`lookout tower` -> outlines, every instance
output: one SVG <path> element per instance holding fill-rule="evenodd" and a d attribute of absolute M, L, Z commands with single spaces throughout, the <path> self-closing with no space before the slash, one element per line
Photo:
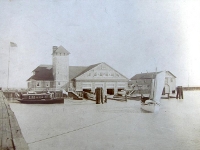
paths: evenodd
<path fill-rule="evenodd" d="M 56 89 L 65 88 L 67 88 L 67 84 L 69 83 L 69 55 L 70 53 L 62 46 L 53 46 L 52 60 L 53 64 L 53 72 L 54 82 L 54 86 L 52 86 Z"/>

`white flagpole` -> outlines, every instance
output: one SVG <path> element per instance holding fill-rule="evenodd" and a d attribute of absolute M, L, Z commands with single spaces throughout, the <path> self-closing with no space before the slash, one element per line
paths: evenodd
<path fill-rule="evenodd" d="M 9 71 L 10 59 L 10 43 L 9 46 L 9 54 L 8 67 L 8 73 L 7 84 L 7 88 L 8 90 L 9 82 Z"/>

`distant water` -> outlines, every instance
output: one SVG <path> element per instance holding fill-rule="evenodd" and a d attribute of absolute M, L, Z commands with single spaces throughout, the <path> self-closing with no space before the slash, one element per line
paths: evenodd
<path fill-rule="evenodd" d="M 168 99 L 162 99 L 160 109 L 158 113 L 144 113 L 140 108 L 140 101 L 129 100 L 125 102 L 110 100 L 105 104 L 96 105 L 94 101 L 81 101 L 65 100 L 65 104 L 53 104 L 49 105 L 10 103 L 11 107 L 17 118 L 26 141 L 29 143 L 30 150 L 109 150 L 189 150 L 200 150 L 200 91 L 194 91 L 190 92 L 184 92 L 184 100 Z"/>

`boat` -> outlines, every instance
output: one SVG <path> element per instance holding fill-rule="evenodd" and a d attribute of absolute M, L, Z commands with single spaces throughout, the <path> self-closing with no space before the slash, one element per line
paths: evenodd
<path fill-rule="evenodd" d="M 27 92 L 27 94 L 25 94 L 19 93 L 21 94 L 16 93 L 17 100 L 22 103 L 31 104 L 49 104 L 60 103 L 64 103 L 64 98 L 60 97 L 62 98 L 57 98 L 53 97 L 53 94 L 55 93 L 49 93 L 51 92 L 38 94 L 34 92 Z"/>
<path fill-rule="evenodd" d="M 146 111 L 149 112 L 155 112 L 159 111 L 160 103 L 160 101 L 162 93 L 164 87 L 165 77 L 165 72 L 163 71 L 158 73 L 157 72 L 155 79 L 152 80 L 151 89 L 149 96 L 150 97 L 147 97 L 141 94 L 141 108 Z"/>
<path fill-rule="evenodd" d="M 121 96 L 125 96 L 126 95 L 126 91 L 124 90 L 120 90 L 122 91 L 118 91 L 117 94 L 117 95 Z"/>

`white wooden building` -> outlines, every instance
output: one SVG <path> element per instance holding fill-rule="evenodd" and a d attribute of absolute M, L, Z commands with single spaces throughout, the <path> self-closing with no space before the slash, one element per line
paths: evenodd
<path fill-rule="evenodd" d="M 65 48 L 61 46 L 57 47 L 58 46 L 53 46 L 52 60 L 53 64 L 51 65 L 41 65 L 37 67 L 37 68 L 33 70 L 33 74 L 27 81 L 29 89 L 36 91 L 44 91 L 51 90 L 49 91 L 58 90 L 62 90 L 78 92 L 79 93 L 84 91 L 88 91 L 94 92 L 97 87 L 102 87 L 104 91 L 104 94 L 115 94 L 119 91 L 128 87 L 128 78 L 123 75 L 104 62 L 88 66 L 69 66 L 69 52 Z"/>
<path fill-rule="evenodd" d="M 140 88 L 142 88 L 144 90 L 149 91 L 151 86 L 150 84 L 152 83 L 152 79 L 155 79 L 157 72 L 148 72 L 150 73 L 145 73 L 137 74 L 130 79 L 129 81 L 129 85 L 130 87 L 134 87 L 136 91 L 137 90 Z M 165 84 L 163 91 L 165 93 L 174 93 L 176 89 L 176 76 L 174 75 L 169 71 L 165 71 L 166 75 L 165 76 Z"/>

